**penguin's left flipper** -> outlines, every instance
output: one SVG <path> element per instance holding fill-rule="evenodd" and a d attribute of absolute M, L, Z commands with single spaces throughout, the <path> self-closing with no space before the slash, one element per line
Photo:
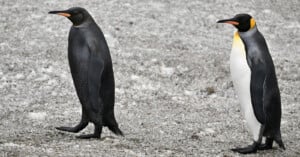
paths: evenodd
<path fill-rule="evenodd" d="M 88 99 L 86 112 L 89 119 L 94 125 L 95 129 L 93 134 L 81 135 L 76 138 L 80 138 L 83 139 L 96 138 L 101 138 L 102 129 L 103 125 L 103 110 L 104 106 L 103 101 L 99 94 L 101 87 L 104 68 L 104 61 L 102 57 L 101 56 L 101 50 L 97 49 L 97 47 L 93 44 L 89 44 L 88 48 L 89 52 L 86 52 L 90 54 L 89 56 L 88 71 Z"/>
<path fill-rule="evenodd" d="M 254 59 L 251 59 L 250 70 L 251 68 L 251 79 L 250 86 L 251 100 L 254 112 L 256 118 L 261 124 L 265 124 L 265 119 L 264 104 L 263 100 L 264 94 L 264 90 L 263 86 L 266 78 L 266 70 L 264 61 L 260 60 L 256 58 L 252 58 Z"/>
<path fill-rule="evenodd" d="M 247 154 L 256 153 L 258 149 L 258 143 L 254 142 L 253 144 L 246 147 L 240 148 L 235 148 L 231 149 L 232 151 L 237 152 L 243 154 Z"/>
<path fill-rule="evenodd" d="M 103 108 L 103 102 L 100 96 L 99 97 L 99 93 L 101 86 L 101 79 L 103 74 L 104 68 L 104 62 L 98 50 L 94 47 L 89 45 L 89 52 L 87 52 L 91 54 L 89 56 L 88 75 L 88 84 L 89 104 L 92 106 L 90 106 L 93 112 L 96 113 L 102 112 Z M 88 113 L 89 115 L 92 113 Z M 90 119 L 92 118 L 90 117 L 89 117 Z"/>

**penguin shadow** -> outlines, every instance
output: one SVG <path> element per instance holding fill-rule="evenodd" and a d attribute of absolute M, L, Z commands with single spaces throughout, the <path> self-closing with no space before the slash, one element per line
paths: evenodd
<path fill-rule="evenodd" d="M 107 135 L 102 134 L 101 138 L 87 138 L 89 139 L 78 138 L 78 136 L 82 135 L 86 135 L 89 130 L 88 128 L 86 131 L 85 131 L 78 133 L 72 133 L 61 131 L 56 130 L 54 127 L 53 132 L 50 136 L 54 137 L 56 139 L 63 139 L 73 141 L 73 140 L 80 141 L 86 141 L 84 140 L 93 141 L 99 141 L 103 142 L 106 141 L 110 141 L 119 140 L 120 138 L 124 138 L 124 136 L 118 137 L 120 136 L 116 136 L 110 135 L 110 133 Z"/>

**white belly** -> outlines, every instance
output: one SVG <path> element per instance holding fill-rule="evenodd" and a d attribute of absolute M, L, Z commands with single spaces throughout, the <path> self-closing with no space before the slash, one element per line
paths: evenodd
<path fill-rule="evenodd" d="M 251 72 L 246 60 L 246 55 L 244 45 L 238 34 L 236 33 L 234 37 L 231 54 L 230 59 L 230 67 L 231 75 L 236 93 L 240 102 L 242 112 L 243 112 L 246 122 L 250 131 L 253 135 L 254 140 L 257 141 L 259 140 L 259 137 L 261 125 L 255 116 L 252 104 L 251 102 L 250 85 Z"/>

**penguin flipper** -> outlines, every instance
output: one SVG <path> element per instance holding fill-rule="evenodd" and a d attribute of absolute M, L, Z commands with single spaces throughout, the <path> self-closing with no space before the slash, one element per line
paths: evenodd
<path fill-rule="evenodd" d="M 88 73 L 88 88 L 89 102 L 93 111 L 96 113 L 103 112 L 99 110 L 103 108 L 103 103 L 100 97 L 99 98 L 99 93 L 101 86 L 101 79 L 104 68 L 104 63 L 100 55 L 94 47 L 90 46 L 89 47 L 89 54 Z"/>
<path fill-rule="evenodd" d="M 270 129 L 276 129 L 274 130 L 275 132 L 273 133 L 279 133 L 280 135 L 280 130 L 275 130 L 280 128 L 281 114 L 281 105 L 280 94 L 277 83 L 276 77 L 268 75 L 265 80 L 263 87 L 264 89 L 263 100 L 265 116 L 266 124 L 266 131 L 268 131 Z"/>
<path fill-rule="evenodd" d="M 265 125 L 264 136 L 266 136 L 272 138 L 279 146 L 280 147 L 285 150 L 285 147 L 282 141 L 280 128 L 281 118 L 281 105 L 280 92 L 277 84 L 277 80 L 274 72 L 273 75 L 268 75 L 264 84 L 264 102 L 265 122 L 266 120 Z"/>
<path fill-rule="evenodd" d="M 254 113 L 257 119 L 261 124 L 265 124 L 264 101 L 263 103 L 264 90 L 263 86 L 266 76 L 266 71 L 264 63 L 260 60 L 255 60 L 254 62 L 253 60 L 250 67 L 251 71 L 251 81 L 250 86 L 251 100 L 253 107 Z"/>

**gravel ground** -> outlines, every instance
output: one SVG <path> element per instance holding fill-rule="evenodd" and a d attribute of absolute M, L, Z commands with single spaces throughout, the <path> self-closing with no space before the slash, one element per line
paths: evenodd
<path fill-rule="evenodd" d="M 49 1 L 27 0 L 21 1 L 13 0 L 7 1 L 1 0 L 0 33 L 0 63 L 0 111 L 0 156 L 167 156 L 241 156 L 230 151 L 232 147 L 243 146 L 251 143 L 251 138 L 244 123 L 236 96 L 233 90 L 229 70 L 229 57 L 234 28 L 228 25 L 216 24 L 216 20 L 230 17 L 243 12 L 252 14 L 256 19 L 259 28 L 267 40 L 276 68 L 281 92 L 283 113 L 282 124 L 282 134 L 287 150 L 282 152 L 276 144 L 274 150 L 260 152 L 252 156 L 300 156 L 300 124 L 299 120 L 300 72 L 300 0 L 285 1 L 275 0 L 270 1 L 256 0 L 246 1 L 226 0 L 176 0 L 172 1 L 146 0 L 92 0 L 88 1 L 80 0 L 76 2 L 55 0 Z M 80 117 L 80 105 L 74 89 L 67 61 L 67 37 L 71 23 L 63 17 L 46 14 L 49 10 L 66 9 L 73 6 L 80 6 L 88 9 L 104 32 L 110 48 L 114 65 L 116 84 L 116 117 L 126 137 L 117 137 L 105 128 L 101 140 L 77 140 L 74 134 L 63 133 L 55 130 L 55 126 L 78 124 Z M 88 133 L 94 129 L 90 124 L 82 133 Z"/>

